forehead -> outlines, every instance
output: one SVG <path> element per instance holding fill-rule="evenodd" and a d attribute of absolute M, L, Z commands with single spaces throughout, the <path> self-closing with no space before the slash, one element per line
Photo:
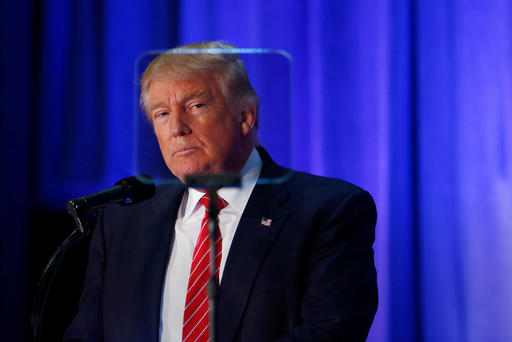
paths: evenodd
<path fill-rule="evenodd" d="M 208 71 L 186 72 L 177 72 L 171 70 L 162 72 L 156 74 L 151 78 L 149 86 L 149 91 L 156 82 L 161 86 L 165 83 L 174 88 L 179 89 L 190 87 L 198 87 L 221 88 L 224 82 L 224 77 L 218 72 L 207 70 Z"/>

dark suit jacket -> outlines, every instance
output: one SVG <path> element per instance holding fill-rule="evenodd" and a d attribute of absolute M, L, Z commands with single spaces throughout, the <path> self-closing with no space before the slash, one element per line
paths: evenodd
<path fill-rule="evenodd" d="M 256 185 L 240 221 L 230 249 L 218 295 L 217 308 L 217 342 L 238 341 L 248 342 L 283 341 L 365 341 L 377 307 L 377 289 L 372 247 L 376 220 L 376 211 L 371 195 L 350 183 L 295 171 L 284 184 Z M 131 206 L 111 206 L 100 214 L 91 242 L 87 273 L 78 314 L 66 332 L 65 341 L 158 341 L 161 303 L 165 273 L 172 244 L 174 223 L 185 187 L 180 185 L 159 187 L 153 199 Z M 276 178 L 284 175 L 290 171 L 276 165 L 263 150 L 259 150 L 263 161 L 261 178 Z M 261 226 L 262 217 L 272 218 L 271 227 Z"/>

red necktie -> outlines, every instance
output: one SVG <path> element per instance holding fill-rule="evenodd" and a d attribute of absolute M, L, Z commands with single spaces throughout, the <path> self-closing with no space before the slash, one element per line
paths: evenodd
<path fill-rule="evenodd" d="M 210 275 L 210 265 L 209 254 L 210 248 L 208 232 L 208 223 L 209 219 L 208 214 L 209 198 L 206 194 L 200 199 L 200 203 L 206 208 L 205 215 L 203 219 L 199 236 L 194 250 L 189 280 L 184 313 L 182 339 L 183 342 L 201 342 L 209 340 L 209 314 L 208 291 L 208 282 Z M 217 224 L 217 234 L 216 247 L 217 253 L 215 262 L 216 266 L 216 272 L 217 282 L 219 279 L 219 271 L 222 252 L 222 237 Z M 229 204 L 223 199 L 218 196 L 218 206 L 220 211 Z"/>

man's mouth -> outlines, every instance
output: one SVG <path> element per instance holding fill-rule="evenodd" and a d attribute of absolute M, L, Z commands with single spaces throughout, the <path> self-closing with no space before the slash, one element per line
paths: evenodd
<path fill-rule="evenodd" d="M 176 150 L 173 154 L 175 156 L 186 156 L 193 153 L 197 151 L 198 148 L 196 147 L 191 146 L 189 147 L 183 147 Z"/>

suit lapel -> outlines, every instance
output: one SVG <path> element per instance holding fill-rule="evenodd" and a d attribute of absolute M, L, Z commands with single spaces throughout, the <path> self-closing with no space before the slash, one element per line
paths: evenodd
<path fill-rule="evenodd" d="M 185 187 L 180 185 L 178 186 L 165 187 L 157 195 L 152 202 L 150 214 L 145 217 L 139 226 L 144 227 L 140 237 L 141 241 L 139 245 L 145 248 L 138 253 L 145 256 L 143 266 L 145 269 L 141 293 L 146 299 L 142 308 L 141 317 L 147 327 L 145 330 L 149 335 L 147 340 L 157 340 L 159 331 L 160 318 L 161 298 L 165 275 L 174 236 L 174 225 Z"/>
<path fill-rule="evenodd" d="M 232 341 L 234 336 L 241 321 L 249 297 L 261 266 L 269 250 L 285 223 L 289 215 L 289 211 L 284 204 L 287 197 L 286 186 L 281 184 L 273 185 L 256 185 L 241 218 L 230 249 L 218 295 L 217 316 L 217 335 L 219 341 Z M 263 166 L 260 179 L 281 177 L 285 170 L 273 163 L 265 151 L 259 151 L 263 161 Z M 267 220 L 262 224 L 263 219 L 270 219 L 271 223 Z"/>

